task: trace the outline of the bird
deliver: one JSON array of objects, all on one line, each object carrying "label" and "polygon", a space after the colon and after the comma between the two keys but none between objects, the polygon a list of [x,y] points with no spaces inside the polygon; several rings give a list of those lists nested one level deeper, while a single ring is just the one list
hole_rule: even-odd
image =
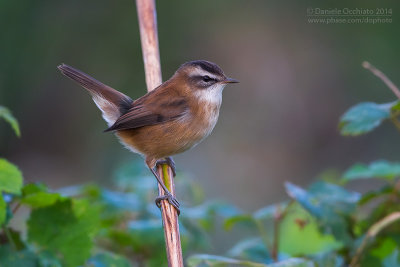
[{"label": "bird", "polygon": [[134,100],[122,93],[106,85],[77,69],[63,63],[57,67],[62,74],[75,81],[89,92],[94,102],[101,111],[102,115],[108,126],[105,132],[113,132],[124,146],[133,152],[139,154],[144,157],[145,163],[165,192],[165,195],[157,197],[155,201],[159,208],[162,200],[167,200],[180,214],[180,203],[168,190],[156,172],[157,164],[169,164],[175,177],[175,164],[171,156],[181,153],[196,146],[211,133],[218,120],[222,99],[223,88],[228,84],[240,82],[235,79],[227,77],[217,64],[204,60],[197,60],[183,63],[172,76],[172,77],[138,99]]}]

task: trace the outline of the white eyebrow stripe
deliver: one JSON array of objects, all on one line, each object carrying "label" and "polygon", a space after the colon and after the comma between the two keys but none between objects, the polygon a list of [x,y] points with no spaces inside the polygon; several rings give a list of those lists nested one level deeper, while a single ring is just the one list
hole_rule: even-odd
[{"label": "white eyebrow stripe", "polygon": [[203,68],[197,67],[191,72],[190,76],[206,76],[206,75],[213,79],[218,79],[218,77],[211,73],[202,69]]}]

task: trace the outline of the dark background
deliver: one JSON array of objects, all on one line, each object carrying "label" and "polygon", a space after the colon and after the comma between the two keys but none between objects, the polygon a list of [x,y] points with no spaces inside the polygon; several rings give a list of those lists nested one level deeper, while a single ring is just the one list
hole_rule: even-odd
[{"label": "dark background", "polygon": [[[267,204],[286,199],[283,186],[284,181],[305,185],[322,173],[332,175],[334,169],[341,172],[357,161],[366,162],[381,158],[396,160],[399,154],[398,134],[392,125],[387,125],[370,134],[357,138],[346,138],[339,135],[337,127],[339,118],[347,108],[361,101],[389,102],[395,99],[391,92],[375,77],[360,65],[366,59],[386,73],[395,83],[400,84],[398,64],[400,41],[398,14],[398,1],[377,1],[367,4],[363,1],[299,2],[277,1],[157,1],[160,49],[164,80],[171,76],[180,64],[190,60],[203,59],[213,61],[222,67],[227,75],[239,79],[241,84],[225,88],[220,119],[212,135],[196,148],[174,158],[183,175],[191,176],[205,188],[207,197],[225,199],[250,211]],[[0,121],[0,156],[5,157],[20,167],[27,181],[44,181],[54,188],[89,181],[97,181],[107,184],[113,171],[122,163],[142,159],[123,148],[112,134],[101,132],[107,127],[97,108],[84,90],[60,74],[56,68],[59,63],[66,63],[78,68],[135,99],[145,93],[144,74],[136,12],[134,1],[79,0],[63,1],[48,0],[36,1],[26,0],[14,1],[0,0],[0,104],[9,107],[20,122],[22,135],[18,140],[4,122]],[[393,8],[393,23],[377,24],[312,24],[307,21],[307,7],[336,8]]]}]

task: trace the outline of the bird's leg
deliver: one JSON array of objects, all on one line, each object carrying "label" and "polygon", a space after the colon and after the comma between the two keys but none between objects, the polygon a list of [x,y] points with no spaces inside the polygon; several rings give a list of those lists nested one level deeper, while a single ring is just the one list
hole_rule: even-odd
[{"label": "bird's leg", "polygon": [[160,208],[161,207],[160,202],[163,200],[168,200],[168,202],[177,210],[178,216],[180,213],[180,208],[179,210],[180,205],[179,201],[170,193],[163,182],[157,174],[153,166],[155,166],[155,164],[151,164],[151,162],[150,160],[146,160],[146,163],[148,167],[153,174],[156,178],[159,184],[160,184],[163,189],[165,193],[165,195],[157,197],[155,201],[156,205]]},{"label": "bird's leg", "polygon": [[163,189],[165,193],[166,194],[162,196],[158,196],[155,201],[156,204],[160,209],[161,205],[161,201],[164,200],[168,200],[168,202],[177,210],[178,216],[180,213],[180,208],[179,210],[180,205],[179,201],[171,194],[162,181],[159,177],[154,169],[149,167],[151,171],[156,178],[158,182],[161,186]]},{"label": "bird's leg", "polygon": [[156,166],[164,164],[166,164],[171,168],[174,178],[176,175],[176,170],[175,163],[172,157],[166,157],[166,158],[162,160],[158,160],[156,163]]}]

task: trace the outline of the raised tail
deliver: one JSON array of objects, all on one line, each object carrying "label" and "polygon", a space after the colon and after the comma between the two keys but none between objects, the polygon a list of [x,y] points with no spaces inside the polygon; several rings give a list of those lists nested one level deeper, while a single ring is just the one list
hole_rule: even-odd
[{"label": "raised tail", "polygon": [[132,99],[120,92],[104,84],[90,76],[77,69],[65,64],[62,64],[57,67],[64,75],[80,84],[83,87],[88,90],[92,97],[95,103],[102,112],[103,117],[106,121],[109,126],[113,125],[116,120],[127,110],[131,107]]}]

